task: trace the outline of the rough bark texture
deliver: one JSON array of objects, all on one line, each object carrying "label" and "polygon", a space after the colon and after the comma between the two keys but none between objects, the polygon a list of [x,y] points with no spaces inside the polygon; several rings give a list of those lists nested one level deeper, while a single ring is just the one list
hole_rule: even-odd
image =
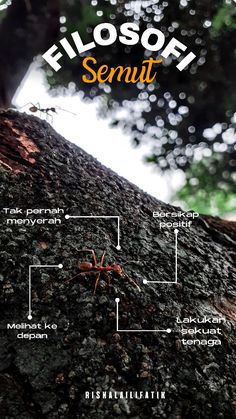
[{"label": "rough bark texture", "polygon": [[[219,219],[201,217],[189,231],[179,229],[179,283],[142,285],[142,279],[170,281],[174,279],[174,230],[160,230],[157,222],[152,216],[153,211],[161,209],[171,211],[177,210],[149,196],[99,163],[79,148],[60,137],[46,122],[11,111],[0,113],[0,189],[2,207],[39,208],[61,207],[70,215],[121,215],[121,251],[116,250],[116,223],[111,220],[65,220],[63,215],[61,226],[6,226],[6,217],[1,210],[0,277],[1,292],[0,413],[1,418],[31,419],[82,418],[109,418],[228,419],[235,418],[236,363],[235,346],[235,269],[232,264],[235,253],[235,223],[228,223]],[[99,283],[97,294],[93,297],[94,276],[89,274],[69,282],[65,281],[77,273],[78,250],[82,248],[93,248],[99,256],[105,248],[108,262],[118,262],[142,289],[141,293],[130,282],[113,276],[109,293],[103,280]],[[181,347],[179,328],[175,321],[176,316],[199,316],[226,316],[227,322],[223,327],[222,345],[210,348],[205,346]],[[63,270],[35,270],[32,281],[33,299],[33,318],[35,322],[46,321],[59,324],[57,333],[50,333],[48,340],[16,340],[16,331],[6,331],[6,323],[27,321],[28,301],[28,265],[41,264],[64,264]],[[85,390],[166,390],[166,400],[153,400],[85,400],[84,395]],[[115,333],[115,297],[120,297],[120,327],[127,329],[172,328],[172,333]]]}]

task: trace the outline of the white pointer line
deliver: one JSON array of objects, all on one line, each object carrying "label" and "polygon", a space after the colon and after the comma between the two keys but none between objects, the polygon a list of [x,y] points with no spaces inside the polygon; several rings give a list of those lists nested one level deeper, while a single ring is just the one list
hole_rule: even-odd
[{"label": "white pointer line", "polygon": [[178,230],[176,229],[174,230],[175,236],[175,283],[179,282],[178,281]]},{"label": "white pointer line", "polygon": [[146,329],[119,329],[119,305],[120,299],[118,298],[115,299],[116,305],[116,331],[119,332],[132,332],[136,333],[145,332],[153,332],[151,333],[160,332],[171,333],[171,329],[170,328],[166,329],[150,329],[152,330]]},{"label": "white pointer line", "polygon": [[143,280],[143,284],[153,283],[156,284],[174,284],[178,283],[178,230],[176,229],[174,230],[175,236],[175,281],[149,281],[145,279]]},{"label": "white pointer line", "polygon": [[32,275],[31,269],[34,268],[57,268],[62,269],[63,267],[63,265],[61,264],[57,265],[29,265],[29,296],[28,294],[29,300],[29,304],[28,319],[31,320],[32,320],[32,286],[31,273]]},{"label": "white pointer line", "polygon": [[65,219],[75,218],[74,219],[78,218],[87,219],[85,218],[100,219],[98,218],[105,219],[117,219],[117,244],[116,249],[119,250],[121,249],[120,242],[120,216],[97,216],[93,215],[89,216],[73,216],[67,214],[65,215]]}]

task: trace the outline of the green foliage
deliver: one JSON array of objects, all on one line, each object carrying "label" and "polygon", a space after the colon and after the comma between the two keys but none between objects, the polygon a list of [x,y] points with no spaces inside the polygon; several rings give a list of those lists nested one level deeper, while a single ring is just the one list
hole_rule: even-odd
[{"label": "green foliage", "polygon": [[4,9],[4,8],[9,6],[9,5],[12,3],[8,1],[10,0],[0,0],[0,7],[1,9],[0,10]]},{"label": "green foliage", "polygon": [[[90,37],[87,32],[87,28],[91,25],[96,26],[100,21],[99,17],[97,16],[96,11],[91,5],[90,2],[80,4],[80,1],[74,2],[71,3],[69,7],[66,2],[65,1],[61,3],[65,5],[62,10],[62,15],[66,18],[66,22],[62,24],[62,29],[69,33],[73,32],[78,29],[81,35],[85,41]],[[68,16],[68,9],[70,10],[70,14]]]},{"label": "green foliage", "polygon": [[[109,21],[119,28],[122,23],[135,20],[139,25],[141,34],[147,27],[153,26],[159,28],[165,33],[167,42],[174,36],[196,54],[196,58],[187,70],[181,72],[177,70],[174,62],[168,62],[163,66],[159,66],[157,79],[151,85],[127,84],[125,87],[115,81],[108,85],[101,83],[86,84],[81,81],[81,75],[84,71],[81,65],[81,58],[71,60],[65,57],[60,61],[64,69],[57,73],[49,71],[48,80],[55,93],[58,86],[68,86],[71,81],[76,91],[83,91],[85,96],[93,99],[98,96],[103,97],[100,115],[113,117],[113,126],[119,125],[132,136],[134,145],[138,145],[145,141],[151,147],[147,160],[158,165],[161,170],[166,170],[180,168],[186,171],[193,160],[196,148],[200,145],[214,152],[214,144],[223,142],[222,135],[231,125],[231,119],[235,111],[236,95],[236,65],[233,51],[236,31],[234,24],[235,4],[220,0],[196,0],[169,2],[165,0],[141,2],[139,12],[133,2],[122,0],[103,0],[86,2],[82,0],[62,1],[62,13],[66,20],[62,25],[63,35],[68,35],[77,29],[85,42],[92,40],[93,28],[100,22]],[[140,44],[126,48],[118,42],[110,47],[97,47],[87,53],[96,57],[99,66],[104,63],[111,67],[118,65],[140,66],[143,59],[150,55]],[[222,131],[212,140],[204,137],[204,130],[218,123],[222,124]],[[234,147],[227,147],[227,153],[236,160]],[[153,58],[157,58],[158,54],[152,53]]]},{"label": "green foliage", "polygon": [[229,30],[233,30],[236,29],[236,3],[232,1],[228,0],[229,1],[224,1],[223,5],[221,6],[216,14],[213,19],[212,24],[212,32],[213,36],[215,36],[219,35],[221,30],[225,28]]},{"label": "green foliage", "polygon": [[4,18],[5,17],[7,8],[10,4],[9,0],[0,0],[0,24],[1,22]]},{"label": "green foliage", "polygon": [[[198,211],[200,213],[216,215],[220,216],[228,212],[236,211],[236,181],[235,174],[229,175],[229,173],[225,171],[224,164],[224,157],[222,153],[214,153],[211,157],[203,158],[201,161],[193,163],[186,173],[186,183],[177,193],[174,198],[174,201],[178,201],[183,207]],[[216,171],[223,171],[222,176],[225,181],[217,182]]]}]

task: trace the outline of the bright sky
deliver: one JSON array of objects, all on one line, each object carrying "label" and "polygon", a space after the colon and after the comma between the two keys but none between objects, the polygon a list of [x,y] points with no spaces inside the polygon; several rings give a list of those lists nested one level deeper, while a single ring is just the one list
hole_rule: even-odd
[{"label": "bright sky", "polygon": [[[173,191],[183,183],[183,174],[177,173],[173,176],[163,176],[158,173],[156,169],[149,164],[144,163],[144,157],[148,152],[147,146],[136,148],[132,146],[130,138],[122,132],[121,128],[109,128],[109,120],[99,119],[97,115],[97,105],[93,103],[89,104],[83,102],[78,95],[72,96],[63,96],[51,97],[48,92],[48,88],[44,78],[43,73],[32,65],[32,66],[15,96],[13,103],[18,107],[23,107],[22,111],[29,113],[30,102],[35,105],[39,103],[41,108],[56,107],[64,108],[64,110],[76,113],[76,116],[73,115],[60,109],[57,110],[58,114],[53,116],[53,120],[48,119],[55,129],[68,140],[74,143],[95,157],[103,164],[138,186],[145,191],[163,201],[168,202]],[[41,116],[45,118],[45,114]],[[40,116],[38,112],[36,115]]]}]

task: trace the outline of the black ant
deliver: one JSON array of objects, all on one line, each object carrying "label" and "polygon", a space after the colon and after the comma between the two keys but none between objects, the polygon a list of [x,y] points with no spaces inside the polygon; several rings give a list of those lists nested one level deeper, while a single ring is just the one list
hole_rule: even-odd
[{"label": "black ant", "polygon": [[53,113],[57,114],[57,109],[62,111],[67,112],[71,114],[76,116],[76,114],[70,111],[64,109],[58,106],[55,107],[41,108],[39,103],[35,104],[28,102],[30,103],[28,103],[20,108],[21,109],[29,105],[32,105],[29,107],[29,111],[33,113],[40,112],[40,118],[42,113],[46,114],[46,118],[47,116],[51,118],[53,122],[53,116],[51,113]]}]

